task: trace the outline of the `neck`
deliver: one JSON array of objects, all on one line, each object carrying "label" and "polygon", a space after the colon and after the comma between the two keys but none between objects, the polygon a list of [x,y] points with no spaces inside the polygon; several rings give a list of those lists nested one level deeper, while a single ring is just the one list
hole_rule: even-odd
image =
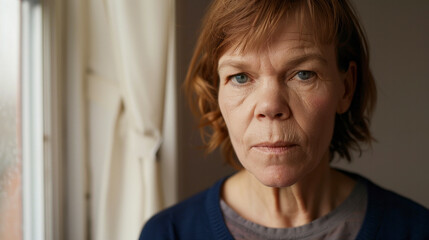
[{"label": "neck", "polygon": [[[257,180],[252,174],[245,170],[240,172],[232,178],[230,182],[225,184],[223,195],[225,201],[244,218],[264,226],[271,227],[280,228],[301,226],[310,222],[327,214],[344,201],[352,190],[354,185],[354,181],[329,167],[329,160],[326,164],[322,164],[304,177],[298,182],[288,187],[280,188],[267,187]],[[228,191],[228,183],[230,190],[232,191]]]}]

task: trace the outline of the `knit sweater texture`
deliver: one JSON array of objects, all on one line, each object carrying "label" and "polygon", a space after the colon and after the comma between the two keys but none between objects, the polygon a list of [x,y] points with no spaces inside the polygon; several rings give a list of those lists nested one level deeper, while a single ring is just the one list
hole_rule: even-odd
[{"label": "knit sweater texture", "polygon": [[[222,185],[227,178],[223,178],[208,189],[153,216],[145,225],[139,238],[144,240],[173,239],[190,240],[229,239],[233,239],[225,223],[220,205],[220,194]],[[356,174],[345,172],[346,174],[355,179],[362,179],[367,186],[368,202],[365,218],[361,228],[356,238],[357,240],[391,239],[424,240],[429,238],[429,210],[413,201],[378,186],[362,176]]]}]

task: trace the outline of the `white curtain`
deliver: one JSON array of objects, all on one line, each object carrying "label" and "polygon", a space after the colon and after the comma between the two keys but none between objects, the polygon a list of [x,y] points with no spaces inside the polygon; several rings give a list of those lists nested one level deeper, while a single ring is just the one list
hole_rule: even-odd
[{"label": "white curtain", "polygon": [[110,155],[107,162],[101,165],[101,184],[98,193],[98,201],[91,206],[96,209],[96,216],[92,216],[92,235],[94,239],[137,239],[144,222],[157,211],[163,207],[163,200],[161,188],[162,184],[159,180],[159,161],[156,156],[162,141],[162,132],[168,57],[170,52],[169,45],[169,39],[173,30],[174,17],[174,9],[173,0],[103,0],[113,44],[114,59],[120,91],[120,103],[117,108],[117,112],[111,144]]}]

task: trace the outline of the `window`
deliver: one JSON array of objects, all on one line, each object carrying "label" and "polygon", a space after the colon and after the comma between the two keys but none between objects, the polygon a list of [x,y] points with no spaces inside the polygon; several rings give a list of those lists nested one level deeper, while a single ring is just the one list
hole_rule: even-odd
[{"label": "window", "polygon": [[60,92],[59,83],[61,71],[60,51],[61,43],[60,25],[62,21],[53,21],[61,11],[60,3],[54,5],[54,1],[47,0],[43,1],[43,8],[40,0],[0,0],[0,77],[0,239],[61,239],[62,222],[60,216],[62,179],[60,157],[61,151],[60,116],[58,96]]},{"label": "window", "polygon": [[22,207],[21,160],[19,156],[20,149],[19,144],[20,139],[19,134],[20,130],[19,121],[19,94],[18,90],[19,82],[19,68],[20,50],[19,46],[20,32],[20,1],[0,0],[0,43],[0,69],[0,168],[0,239],[18,239],[22,238]]}]

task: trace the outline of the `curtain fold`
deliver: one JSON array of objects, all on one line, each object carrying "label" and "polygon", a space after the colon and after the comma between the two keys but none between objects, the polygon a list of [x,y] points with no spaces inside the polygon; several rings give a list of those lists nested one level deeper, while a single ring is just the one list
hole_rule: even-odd
[{"label": "curtain fold", "polygon": [[97,216],[93,216],[93,239],[136,239],[144,222],[157,211],[163,207],[163,200],[159,172],[159,162],[156,156],[162,142],[162,133],[167,65],[169,53],[168,44],[173,21],[174,11],[172,0],[143,1],[137,0],[103,0],[108,19],[108,24],[112,38],[116,69],[121,99],[120,107],[117,108],[117,116],[114,129],[110,155],[106,162],[102,167],[102,179],[99,191],[99,201],[92,206],[97,208]]}]

